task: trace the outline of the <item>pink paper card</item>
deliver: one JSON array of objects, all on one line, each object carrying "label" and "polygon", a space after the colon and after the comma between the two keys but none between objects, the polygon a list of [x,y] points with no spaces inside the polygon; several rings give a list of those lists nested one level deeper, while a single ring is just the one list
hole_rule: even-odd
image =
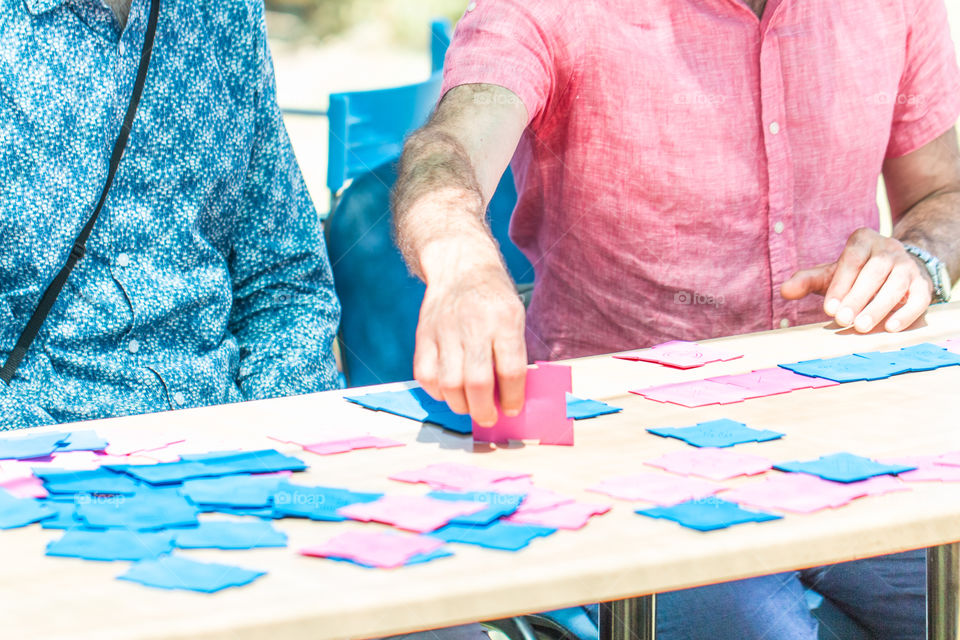
[{"label": "pink paper card", "polygon": [[851,483],[847,485],[859,490],[865,491],[867,496],[875,496],[895,492],[912,490],[901,479],[904,474],[898,474],[897,476],[887,475],[874,476],[868,479]]},{"label": "pink paper card", "polygon": [[960,467],[960,451],[956,451],[937,456],[936,463],[940,465],[956,466]]},{"label": "pink paper card", "polygon": [[[520,513],[532,513],[551,509],[561,505],[573,503],[574,499],[550,490],[534,487],[532,487],[526,491],[526,497],[517,511]],[[501,489],[495,489],[497,492]]]},{"label": "pink paper card", "polygon": [[404,442],[373,436],[362,436],[353,438],[331,441],[321,442],[314,444],[304,446],[304,450],[320,455],[328,455],[342,453],[354,450],[362,449],[375,448],[379,449],[405,446]]},{"label": "pink paper card", "polygon": [[572,375],[570,366],[543,363],[527,369],[524,408],[518,416],[508,417],[500,411],[498,405],[499,419],[493,427],[484,427],[473,422],[473,438],[475,442],[487,442],[505,444],[512,440],[538,440],[541,445],[574,445],[574,420],[567,418],[566,394],[572,391]]},{"label": "pink paper card", "polygon": [[742,354],[725,351],[693,342],[679,341],[671,341],[647,349],[614,356],[619,359],[651,362],[682,369],[696,368],[712,362],[733,360],[742,357]]},{"label": "pink paper card", "polygon": [[840,383],[820,378],[815,378],[801,375],[780,367],[758,370],[750,373],[735,375],[707,378],[711,381],[736,386],[758,394],[758,397],[781,394],[801,389],[834,386]]},{"label": "pink paper card", "polygon": [[749,394],[744,388],[705,380],[689,381],[636,390],[630,392],[660,402],[666,402],[692,408],[714,404],[729,404],[743,401]]},{"label": "pink paper card", "polygon": [[810,474],[775,474],[761,482],[749,483],[722,493],[718,496],[725,500],[761,509],[773,509],[798,513],[810,513],[828,508],[836,508],[847,504],[856,498],[868,495],[867,486],[857,487],[842,483],[830,482]]},{"label": "pink paper card", "polygon": [[391,525],[401,529],[422,533],[432,531],[448,524],[450,520],[458,516],[471,515],[487,508],[487,504],[475,501],[454,501],[440,500],[423,496],[385,496],[378,500],[367,503],[358,503],[337,509],[339,514],[354,520],[368,522],[372,521]]},{"label": "pink paper card", "polygon": [[934,344],[945,348],[953,353],[960,354],[960,337],[955,337],[953,338],[949,338]]},{"label": "pink paper card", "polygon": [[48,496],[48,493],[44,487],[42,481],[38,478],[31,476],[29,477],[14,478],[3,481],[0,481],[0,487],[14,496],[18,498],[44,498]]},{"label": "pink paper card", "polygon": [[701,499],[723,490],[723,486],[704,480],[686,477],[681,477],[659,473],[643,473],[629,476],[611,478],[586,490],[601,493],[620,499],[633,501],[642,500],[663,506],[667,506],[690,500]]},{"label": "pink paper card", "polygon": [[607,513],[612,508],[608,505],[573,502],[565,504],[558,505],[548,509],[535,511],[518,511],[504,519],[510,523],[533,525],[559,529],[577,530],[585,526],[593,516],[600,515]]},{"label": "pink paper card", "polygon": [[765,458],[757,456],[736,453],[725,449],[705,448],[689,448],[669,453],[654,460],[646,461],[645,464],[683,475],[694,475],[716,480],[723,480],[742,475],[754,475],[766,472],[772,467],[771,462]]},{"label": "pink paper card", "polygon": [[442,540],[420,536],[406,535],[388,532],[350,531],[336,536],[322,545],[304,548],[299,551],[302,555],[333,558],[345,558],[364,564],[384,568],[394,568],[402,566],[415,556],[435,551],[443,545]]},{"label": "pink paper card", "polygon": [[462,491],[471,491],[490,490],[490,485],[497,482],[510,479],[528,478],[530,474],[501,471],[457,463],[437,463],[423,468],[399,473],[389,477],[393,480],[411,483],[424,483],[437,490]]},{"label": "pink paper card", "polygon": [[953,466],[941,463],[943,456],[931,455],[924,456],[904,456],[883,460],[883,464],[896,464],[916,466],[917,470],[897,474],[897,478],[907,482],[960,482],[960,466]]}]

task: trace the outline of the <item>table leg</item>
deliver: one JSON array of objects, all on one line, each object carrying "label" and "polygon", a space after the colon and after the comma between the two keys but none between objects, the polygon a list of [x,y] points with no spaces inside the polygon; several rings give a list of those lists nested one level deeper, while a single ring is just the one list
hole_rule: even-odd
[{"label": "table leg", "polygon": [[604,603],[600,603],[599,616],[599,640],[655,640],[655,595],[649,595]]},{"label": "table leg", "polygon": [[960,575],[960,542],[927,548],[927,612],[928,640],[960,640]]}]

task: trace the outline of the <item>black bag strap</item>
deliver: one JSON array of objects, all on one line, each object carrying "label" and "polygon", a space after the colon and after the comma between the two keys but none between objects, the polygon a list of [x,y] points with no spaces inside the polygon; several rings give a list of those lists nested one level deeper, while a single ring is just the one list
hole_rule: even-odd
[{"label": "black bag strap", "polygon": [[86,243],[90,236],[110,190],[127,143],[147,76],[159,16],[160,0],[152,0],[149,18],[140,58],[136,80],[122,125],[112,151],[107,178],[95,208],[74,242],[67,261],[44,292],[37,307],[0,372],[0,379],[9,384],[16,371],[39,332],[44,322],[77,262],[84,256]]}]

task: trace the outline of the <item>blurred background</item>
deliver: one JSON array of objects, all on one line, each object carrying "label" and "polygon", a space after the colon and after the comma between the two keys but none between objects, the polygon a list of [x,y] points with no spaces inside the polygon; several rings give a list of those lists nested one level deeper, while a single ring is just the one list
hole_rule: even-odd
[{"label": "blurred background", "polygon": [[[395,86],[425,80],[430,74],[429,23],[434,17],[447,17],[453,24],[461,15],[470,0],[266,0],[267,18],[276,69],[280,106],[287,110],[306,109],[326,110],[329,93]],[[327,130],[325,118],[287,114],[286,121],[299,161],[318,210],[324,215],[329,209],[329,195],[325,185],[327,155]],[[960,43],[960,0],[945,0],[950,14],[954,43]]]}]

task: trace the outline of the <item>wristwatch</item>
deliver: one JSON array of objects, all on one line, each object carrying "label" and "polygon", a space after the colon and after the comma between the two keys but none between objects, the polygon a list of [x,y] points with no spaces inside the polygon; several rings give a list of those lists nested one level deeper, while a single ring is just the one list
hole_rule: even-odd
[{"label": "wristwatch", "polygon": [[934,286],[933,299],[933,303],[946,302],[950,301],[952,287],[949,273],[944,263],[940,259],[921,248],[906,243],[902,243],[905,250],[919,259],[925,266],[930,276]]}]

